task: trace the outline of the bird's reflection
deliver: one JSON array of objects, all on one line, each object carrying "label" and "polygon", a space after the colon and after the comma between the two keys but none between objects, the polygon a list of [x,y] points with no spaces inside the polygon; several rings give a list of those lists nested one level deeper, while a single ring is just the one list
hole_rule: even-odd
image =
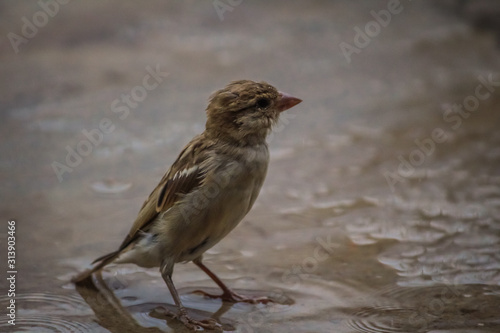
[{"label": "bird's reflection", "polygon": [[[138,305],[124,308],[119,299],[117,298],[99,273],[89,277],[76,284],[76,290],[91,308],[95,314],[100,325],[111,332],[121,333],[125,332],[148,333],[165,332],[157,327],[145,327],[139,324],[132,314]],[[175,313],[178,309],[173,305],[162,303],[149,303],[140,305],[140,312],[148,312],[150,317],[161,320],[165,320],[167,326],[171,328],[173,332],[188,332],[187,328],[180,322],[174,318],[165,314],[165,309]],[[221,324],[219,331],[234,331],[236,323],[226,320],[222,321],[221,317],[233,307],[233,303],[223,302],[218,310],[212,314],[203,311],[192,309],[187,309],[195,319],[211,317]]]}]

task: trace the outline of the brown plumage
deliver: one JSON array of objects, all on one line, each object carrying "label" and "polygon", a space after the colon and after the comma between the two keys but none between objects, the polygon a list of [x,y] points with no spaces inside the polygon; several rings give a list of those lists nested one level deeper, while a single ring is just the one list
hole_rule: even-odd
[{"label": "brown plumage", "polygon": [[188,327],[213,327],[214,322],[196,321],[190,318],[181,303],[171,279],[174,263],[192,261],[204,271],[223,289],[223,300],[253,302],[254,300],[237,295],[224,285],[221,280],[202,263],[202,254],[229,233],[249,211],[258,195],[266,174],[269,157],[266,136],[277,121],[281,112],[301,102],[301,100],[278,91],[268,83],[240,80],[232,83],[211,95],[207,109],[206,130],[187,144],[176,160],[144,203],[130,231],[118,249],[95,260],[93,268],[76,276],[73,281],[81,281],[110,263],[134,263],[143,267],[159,267],[163,277],[180,311],[178,317]]}]

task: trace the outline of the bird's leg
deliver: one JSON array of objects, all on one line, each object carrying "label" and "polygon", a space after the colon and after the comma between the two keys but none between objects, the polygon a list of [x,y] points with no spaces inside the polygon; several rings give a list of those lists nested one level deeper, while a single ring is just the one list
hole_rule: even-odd
[{"label": "bird's leg", "polygon": [[269,302],[273,302],[273,300],[267,297],[258,297],[256,298],[243,296],[238,294],[232,290],[221,281],[219,277],[206,266],[202,262],[202,258],[201,256],[192,261],[202,270],[222,289],[223,293],[220,295],[216,295],[210,294],[200,290],[196,291],[208,297],[215,298],[219,298],[224,301],[236,303],[237,302],[243,302],[250,303],[254,304],[259,303],[267,304]]},{"label": "bird's leg", "polygon": [[189,316],[186,309],[183,305],[176,289],[171,278],[173,271],[173,265],[163,265],[161,269],[161,273],[164,280],[167,285],[177,307],[178,307],[179,311],[178,313],[173,313],[165,308],[165,310],[167,313],[182,322],[187,328],[192,330],[196,330],[200,327],[205,329],[214,330],[221,328],[214,319],[195,320]]}]

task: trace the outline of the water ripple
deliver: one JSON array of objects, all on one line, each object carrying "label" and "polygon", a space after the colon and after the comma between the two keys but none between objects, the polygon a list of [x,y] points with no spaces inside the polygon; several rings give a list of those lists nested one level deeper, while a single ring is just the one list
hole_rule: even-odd
[{"label": "water ripple", "polygon": [[129,189],[133,185],[130,183],[124,183],[109,179],[104,179],[106,180],[97,181],[93,182],[90,186],[95,192],[105,194],[115,194],[123,192]]},{"label": "water ripple", "polygon": [[[408,317],[410,317],[414,311],[409,309],[405,309],[387,306],[379,306],[381,307],[364,308],[352,314],[358,318],[348,319],[345,324],[358,332],[375,333],[397,333],[408,332]],[[420,331],[411,331],[415,333]]]},{"label": "water ripple", "polygon": [[[28,294],[16,294],[15,300],[16,307],[15,329],[19,332],[33,332],[35,327],[37,332],[96,332],[96,324],[82,323],[77,320],[68,320],[66,319],[76,315],[87,314],[91,312],[84,300],[77,296],[71,295],[72,296],[42,293],[32,293]],[[10,318],[4,316],[0,321],[0,328],[13,327],[9,322]],[[1,296],[0,303],[6,303],[10,300],[5,296]]]},{"label": "water ripple", "polygon": [[[16,318],[15,327],[17,332],[34,332],[36,327],[36,332],[50,332],[73,333],[80,333],[97,332],[97,326],[94,324],[80,323],[73,320],[70,321],[65,319],[45,315],[45,316],[39,315],[41,316],[33,316],[26,318],[24,316]],[[12,325],[8,323],[6,319],[2,319],[0,323],[0,328],[11,327],[12,329]]]},{"label": "water ripple", "polygon": [[497,311],[500,301],[497,287],[490,287],[478,285],[462,285],[451,283],[426,287],[401,287],[390,285],[378,291],[369,298],[362,299],[362,307],[341,309],[349,318],[345,320],[344,324],[357,332],[378,333],[411,332],[413,333],[428,332],[432,329],[441,328],[464,328],[471,329],[481,325],[498,326],[498,318]]},{"label": "water ripple", "polygon": [[[80,311],[80,310],[88,308],[88,306],[83,299],[75,295],[64,295],[41,293],[31,293],[27,294],[16,294],[15,298],[16,302],[22,302],[24,308],[30,308],[31,305],[36,306],[36,308],[40,308],[42,306],[50,306],[52,310],[57,309],[67,310],[68,309],[76,310]],[[0,296],[0,302],[7,302],[11,299],[5,296]]]}]

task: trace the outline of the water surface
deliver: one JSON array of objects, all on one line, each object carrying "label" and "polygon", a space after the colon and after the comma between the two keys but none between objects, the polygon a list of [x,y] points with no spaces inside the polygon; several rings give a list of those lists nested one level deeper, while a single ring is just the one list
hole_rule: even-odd
[{"label": "water surface", "polygon": [[[193,292],[198,289],[216,293],[215,285],[192,264],[176,265],[173,280],[192,316],[217,318],[228,332],[500,332],[500,94],[500,57],[495,33],[474,28],[467,19],[454,13],[453,2],[401,2],[402,10],[348,61],[338,46],[343,42],[354,45],[356,30],[374,19],[370,12],[388,9],[385,1],[285,3],[243,2],[219,17],[212,3],[200,4],[190,1],[177,4],[154,2],[147,6],[130,1],[67,3],[16,54],[5,39],[0,55],[2,124],[1,159],[2,194],[1,219],[17,221],[16,326],[9,325],[5,316],[0,317],[1,331],[15,332],[183,332],[182,325],[160,312],[162,307],[172,308],[173,301],[157,270],[125,265],[106,268],[91,284],[77,288],[67,281],[95,258],[118,247],[143,202],[186,142],[203,130],[205,104],[210,93],[234,79],[266,80],[305,100],[284,115],[270,141],[272,159],[266,183],[255,206],[238,228],[204,256],[207,264],[240,293],[271,296],[279,302],[270,305],[224,304]],[[113,128],[58,180],[52,162],[67,164],[68,149],[77,149],[88,137],[81,132],[97,130],[105,117]],[[166,76],[127,112],[113,112],[113,105],[125,106],[121,94],[130,94],[157,65]],[[6,20],[0,24],[3,34],[21,31],[23,15],[29,18],[41,8],[36,3],[2,5]],[[494,82],[480,90],[477,107],[471,103],[484,79]],[[448,109],[462,104],[474,110],[466,113]],[[2,291],[2,305],[10,300]],[[1,242],[6,243],[6,223]]]}]

